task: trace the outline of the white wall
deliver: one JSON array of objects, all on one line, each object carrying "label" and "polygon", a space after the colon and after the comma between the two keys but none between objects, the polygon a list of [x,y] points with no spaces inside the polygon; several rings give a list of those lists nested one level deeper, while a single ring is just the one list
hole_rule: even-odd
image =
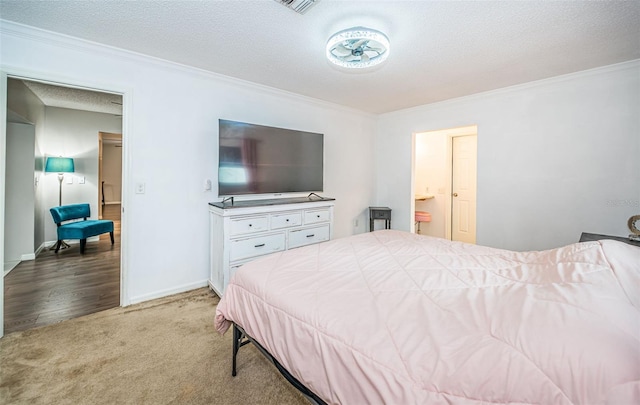
[{"label": "white wall", "polygon": [[[91,218],[97,219],[99,202],[98,191],[99,184],[98,175],[98,141],[99,132],[109,132],[116,133],[120,132],[122,127],[121,118],[114,115],[61,108],[45,107],[45,134],[41,141],[40,146],[46,157],[53,156],[61,156],[74,158],[75,173],[65,173],[62,188],[62,205],[78,203],[90,203]],[[42,179],[45,211],[45,239],[49,242],[57,240],[56,226],[52,219],[49,210],[52,206],[57,206],[59,201],[59,183],[57,173],[45,173]],[[85,183],[80,185],[79,178],[85,178]]]},{"label": "white wall", "polygon": [[32,124],[14,123],[7,123],[6,144],[6,163],[5,200],[4,231],[6,236],[4,242],[4,250],[5,272],[7,268],[7,262],[13,262],[12,266],[27,258],[33,258],[34,250],[34,218],[35,196],[33,177],[34,169],[35,128]]},{"label": "white wall", "polygon": [[626,226],[627,219],[640,211],[640,76],[640,60],[444,102],[380,115],[376,146],[377,204],[389,206],[393,210],[394,228],[409,230],[411,223],[411,133],[478,124],[477,244],[517,250],[531,250],[551,248],[578,241],[581,232],[626,236],[629,232]]},{"label": "white wall", "polygon": [[20,80],[7,80],[7,103],[9,109],[33,124],[35,127],[35,142],[33,159],[35,195],[34,218],[33,227],[34,225],[33,242],[34,250],[39,248],[44,242],[44,227],[45,221],[49,219],[44,216],[45,212],[43,193],[41,185],[44,167],[44,156],[41,150],[40,143],[44,136],[45,118],[45,106]]},{"label": "white wall", "polygon": [[[225,77],[35,30],[3,21],[0,30],[2,69],[7,72],[124,93],[123,148],[124,170],[123,259],[126,266],[124,303],[136,302],[206,285],[209,261],[208,202],[217,200],[217,190],[203,192],[204,179],[217,179],[217,127],[219,118],[325,133],[325,195],[336,198],[334,237],[341,237],[365,230],[366,209],[374,199],[373,165],[374,121],[370,115],[326,103]],[[134,194],[135,183],[145,183],[146,194]],[[359,228],[354,227],[354,219],[359,219]]]}]

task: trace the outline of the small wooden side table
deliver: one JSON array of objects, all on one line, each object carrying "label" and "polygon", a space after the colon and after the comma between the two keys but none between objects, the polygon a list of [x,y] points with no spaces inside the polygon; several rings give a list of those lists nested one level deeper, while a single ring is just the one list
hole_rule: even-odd
[{"label": "small wooden side table", "polygon": [[385,229],[391,229],[391,209],[387,207],[369,207],[370,219],[370,232],[374,230],[374,220],[385,220]]}]

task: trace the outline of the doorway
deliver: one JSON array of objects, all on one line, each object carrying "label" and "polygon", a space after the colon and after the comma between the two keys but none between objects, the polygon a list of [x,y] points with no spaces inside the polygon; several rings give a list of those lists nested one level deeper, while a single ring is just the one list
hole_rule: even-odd
[{"label": "doorway", "polygon": [[413,193],[414,197],[413,212],[415,220],[414,233],[470,243],[475,243],[476,238],[477,150],[477,125],[418,133],[414,134]]},{"label": "doorway", "polygon": [[[98,172],[98,178],[100,187],[98,188],[99,210],[98,216],[101,220],[104,216],[104,212],[115,213],[121,211],[122,169],[122,135],[112,133],[100,132],[98,135],[98,155],[99,159]],[[106,218],[111,219],[108,213]]]},{"label": "doorway", "polygon": [[[7,110],[7,122],[14,117],[21,117],[35,126],[35,144],[28,162],[32,165],[27,176],[34,199],[34,207],[30,209],[32,222],[16,225],[30,234],[32,260],[21,261],[0,283],[1,296],[0,315],[2,326],[7,327],[8,312],[25,314],[6,331],[26,329],[28,325],[39,326],[121,305],[124,287],[121,282],[123,270],[120,243],[120,226],[116,227],[117,242],[112,248],[108,235],[106,243],[100,238],[88,239],[87,248],[92,247],[95,252],[85,251],[85,255],[78,255],[78,241],[70,241],[71,247],[56,254],[47,249],[57,239],[49,211],[50,206],[58,205],[58,197],[63,198],[63,204],[86,202],[90,204],[92,217],[97,217],[100,205],[98,189],[98,135],[100,131],[123,133],[123,94],[51,83],[23,77],[9,77],[5,74],[2,78]],[[75,173],[66,173],[60,187],[64,197],[58,196],[58,179],[43,170],[47,157],[61,155],[75,158]],[[38,294],[31,296],[22,296],[17,300],[23,302],[17,307],[10,301],[13,293],[20,288],[12,288],[12,293],[7,292],[21,273],[37,276],[47,274],[47,288],[53,286],[51,291],[35,286],[35,278],[30,281],[27,289]],[[5,182],[17,173],[13,170],[5,170],[2,177]],[[55,275],[70,276],[69,280],[50,281]],[[6,155],[1,158],[4,164],[12,151],[5,149]],[[3,229],[3,240],[14,234]],[[100,111],[100,104],[113,110]],[[3,202],[6,206],[8,196],[5,189]],[[46,271],[39,271],[38,265],[46,267]],[[94,289],[100,283],[102,290]],[[0,332],[0,338],[4,333],[4,327]],[[104,259],[103,263],[95,262]]]}]

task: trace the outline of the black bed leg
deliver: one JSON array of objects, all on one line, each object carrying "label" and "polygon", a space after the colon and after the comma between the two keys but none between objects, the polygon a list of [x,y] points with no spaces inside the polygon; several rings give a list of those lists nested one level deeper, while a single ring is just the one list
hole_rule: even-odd
[{"label": "black bed leg", "polygon": [[241,338],[242,338],[242,334],[240,330],[236,327],[235,322],[233,325],[233,346],[232,369],[232,376],[236,377],[236,360],[237,354],[239,350]]}]

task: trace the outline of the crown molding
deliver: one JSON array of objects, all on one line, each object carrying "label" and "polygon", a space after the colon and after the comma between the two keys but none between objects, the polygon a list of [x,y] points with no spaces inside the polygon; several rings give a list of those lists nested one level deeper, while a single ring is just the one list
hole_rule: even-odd
[{"label": "crown molding", "polygon": [[211,80],[268,95],[283,97],[296,101],[315,105],[319,107],[335,110],[370,118],[424,111],[440,108],[456,103],[473,101],[478,99],[516,92],[521,90],[573,80],[577,78],[585,77],[630,69],[640,68],[640,59],[633,60],[552,77],[450,99],[380,114],[376,114],[310,97],[284,90],[186,65],[132,51],[26,25],[0,19],[0,34],[40,42],[45,44],[69,49],[93,55],[98,54],[123,61],[143,64],[173,72],[179,71],[189,75],[199,76]]},{"label": "crown molding", "polygon": [[449,105],[470,102],[480,99],[488,98],[501,95],[505,95],[528,89],[565,82],[581,78],[628,70],[640,69],[640,58],[632,60],[585,70],[519,84],[469,95],[436,102],[380,114],[382,116],[402,115],[422,111],[428,111],[449,106]]},{"label": "crown molding", "polygon": [[178,71],[183,73],[217,81],[226,84],[273,96],[284,97],[296,101],[315,105],[319,107],[350,113],[369,118],[378,116],[372,113],[283,90],[253,82],[220,74],[203,69],[170,61],[164,59],[95,42],[6,20],[0,19],[0,35],[25,39],[92,55],[98,54],[113,59],[119,59],[124,62],[144,64],[172,72]]}]

